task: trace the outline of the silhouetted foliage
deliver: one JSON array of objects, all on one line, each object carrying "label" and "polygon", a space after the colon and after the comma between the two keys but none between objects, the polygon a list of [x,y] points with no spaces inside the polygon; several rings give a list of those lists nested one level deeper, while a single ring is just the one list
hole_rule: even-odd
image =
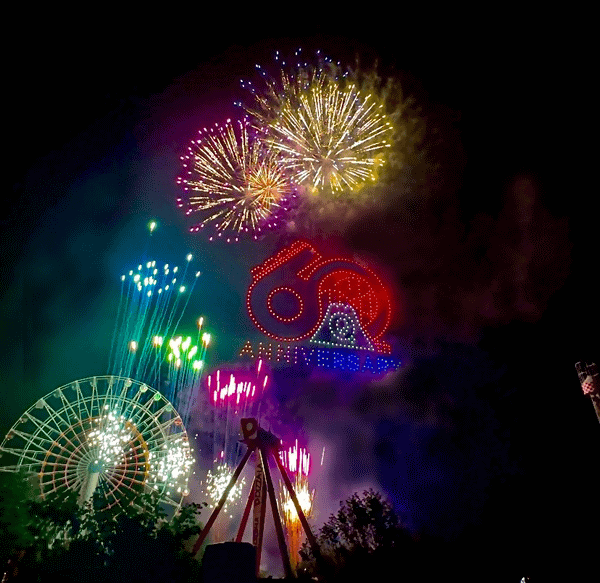
[{"label": "silhouetted foliage", "polygon": [[340,504],[340,510],[323,525],[317,535],[317,540],[322,555],[329,568],[329,572],[324,574],[308,544],[304,544],[300,552],[303,561],[299,567],[299,572],[333,581],[370,580],[379,581],[396,579],[400,569],[402,574],[402,581],[410,581],[409,565],[413,565],[410,555],[414,547],[414,542],[410,532],[393,510],[391,504],[384,499],[381,494],[372,490],[363,491],[362,496],[356,493]]},{"label": "silhouetted foliage", "polygon": [[13,566],[17,564],[16,581],[41,583],[59,580],[66,583],[99,583],[119,581],[142,583],[175,580],[182,582],[198,580],[200,566],[189,551],[189,539],[199,534],[201,527],[197,516],[206,503],[185,505],[169,520],[155,492],[133,495],[113,508],[102,511],[94,510],[94,499],[82,506],[77,503],[77,493],[70,492],[40,498],[24,476],[16,474],[0,474],[0,533],[2,572],[6,570],[8,560],[13,556]]}]

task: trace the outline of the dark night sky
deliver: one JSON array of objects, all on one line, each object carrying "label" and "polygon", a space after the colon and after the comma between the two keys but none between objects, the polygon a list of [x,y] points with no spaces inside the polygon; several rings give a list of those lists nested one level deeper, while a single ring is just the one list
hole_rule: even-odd
[{"label": "dark night sky", "polygon": [[217,338],[214,361],[227,361],[250,331],[241,302],[248,268],[264,259],[275,246],[239,246],[240,255],[186,234],[186,222],[175,207],[178,158],[198,128],[236,113],[231,101],[239,95],[239,77],[253,75],[254,62],[266,63],[276,48],[322,49],[341,59],[379,55],[382,70],[395,71],[443,139],[434,149],[443,166],[437,178],[419,183],[419,165],[410,176],[416,186],[393,191],[390,204],[341,234],[348,247],[379,260],[400,292],[403,313],[393,333],[407,363],[399,376],[377,386],[358,386],[347,393],[337,386],[281,384],[281,405],[303,419],[305,428],[338,454],[328,477],[331,501],[323,505],[323,520],[342,496],[368,484],[383,488],[416,529],[457,543],[457,566],[477,556],[500,563],[511,577],[587,560],[592,545],[589,532],[600,516],[591,492],[600,490],[597,468],[600,429],[591,404],[582,397],[573,363],[599,358],[595,338],[598,322],[597,291],[591,282],[597,247],[596,224],[575,176],[565,179],[568,159],[557,136],[562,123],[553,73],[560,47],[523,19],[478,32],[408,17],[383,29],[346,28],[344,36],[331,36],[332,28],[284,30],[274,39],[250,26],[188,29],[130,26],[69,30],[64,27],[28,26],[27,50],[15,51],[7,73],[8,183],[2,227],[2,410],[0,425],[4,432],[34,399],[71,380],[105,372],[117,277],[145,250],[145,222],[157,217],[162,229],[152,243],[170,261],[194,251],[204,272],[199,302]]}]

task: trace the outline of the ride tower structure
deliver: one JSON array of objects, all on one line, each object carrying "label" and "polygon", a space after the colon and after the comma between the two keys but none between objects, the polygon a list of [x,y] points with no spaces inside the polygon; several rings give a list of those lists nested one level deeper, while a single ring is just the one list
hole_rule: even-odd
[{"label": "ride tower structure", "polygon": [[286,578],[294,576],[285,537],[268,460],[273,459],[282,477],[283,482],[291,498],[312,551],[317,561],[323,562],[319,547],[300,504],[291,481],[279,455],[281,444],[280,440],[270,432],[260,428],[256,418],[242,418],[241,425],[243,437],[242,441],[248,449],[239,463],[221,497],[194,545],[192,553],[196,554],[209,534],[210,530],[227,500],[229,493],[236,483],[242,471],[252,454],[256,454],[255,475],[238,531],[235,542],[241,543],[244,535],[251,510],[254,508],[252,536],[252,542],[256,549],[256,573],[258,577],[260,565],[266,512],[266,498],[268,494],[281,557]]}]

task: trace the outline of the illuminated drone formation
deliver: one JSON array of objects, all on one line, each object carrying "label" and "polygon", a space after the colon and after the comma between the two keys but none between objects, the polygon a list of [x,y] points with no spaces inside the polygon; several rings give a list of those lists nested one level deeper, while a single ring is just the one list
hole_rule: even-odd
[{"label": "illuminated drone formation", "polygon": [[334,257],[322,254],[308,241],[297,240],[268,258],[251,270],[252,280],[248,288],[246,300],[248,315],[258,330],[279,343],[246,341],[239,354],[240,358],[259,358],[280,365],[311,367],[381,375],[396,370],[401,364],[400,359],[391,354],[391,344],[384,338],[392,319],[392,302],[390,290],[374,272],[362,262],[349,257]]},{"label": "illuminated drone formation", "polygon": [[280,214],[286,212],[294,197],[294,192],[286,170],[286,166],[274,150],[261,141],[249,135],[249,125],[246,119],[235,124],[228,119],[226,125],[202,130],[198,139],[192,142],[187,155],[182,157],[185,174],[178,178],[178,183],[183,185],[187,197],[178,199],[179,207],[187,206],[186,214],[200,212],[203,216],[202,220],[190,229],[194,232],[211,223],[215,230],[214,236],[223,238],[228,241],[237,241],[241,235],[248,235],[256,239],[265,231],[276,228],[280,223]]},{"label": "illuminated drone formation", "polygon": [[[247,308],[251,319],[259,330],[273,339],[287,342],[298,341],[310,337],[324,345],[372,350],[389,353],[389,344],[382,338],[391,321],[391,305],[390,292],[373,271],[365,266],[349,258],[323,256],[307,241],[296,241],[252,269],[252,280],[247,293]],[[328,331],[324,333],[323,326],[326,322]]]},{"label": "illuminated drone formation", "polygon": [[16,472],[23,471],[37,478],[42,496],[54,493],[77,492],[81,504],[93,499],[95,508],[99,510],[117,506],[132,493],[157,492],[163,502],[178,509],[188,492],[188,478],[193,461],[187,435],[180,416],[171,403],[149,386],[128,378],[109,376],[98,376],[75,381],[59,388],[40,399],[26,411],[9,431],[0,447],[1,462],[0,471]]},{"label": "illuminated drone formation", "polygon": [[282,70],[280,81],[268,81],[265,93],[254,92],[256,104],[250,111],[257,118],[257,126],[262,129],[270,145],[281,154],[293,175],[294,182],[308,188],[313,194],[327,192],[338,194],[357,191],[366,183],[376,181],[379,167],[383,165],[387,149],[391,147],[394,131],[390,116],[386,115],[383,100],[374,93],[365,91],[345,76],[340,68],[331,64],[315,68],[301,68],[291,75]]}]

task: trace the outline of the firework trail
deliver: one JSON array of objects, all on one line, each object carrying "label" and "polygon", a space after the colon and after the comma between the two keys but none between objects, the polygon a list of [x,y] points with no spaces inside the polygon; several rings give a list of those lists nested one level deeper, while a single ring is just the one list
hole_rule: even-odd
[{"label": "firework trail", "polygon": [[182,273],[178,266],[160,265],[154,260],[138,265],[137,270],[130,270],[128,275],[121,275],[121,293],[112,344],[109,365],[109,373],[136,378],[143,378],[148,370],[154,363],[150,357],[153,349],[155,337],[166,336],[174,331],[184,312],[200,272],[197,272],[190,286],[187,280],[187,271],[193,255],[189,254],[186,258],[185,268]]},{"label": "firework trail", "polygon": [[[165,395],[176,404],[177,409],[183,419],[188,420],[195,401],[196,390],[199,385],[204,366],[208,346],[210,342],[210,334],[205,332],[201,334],[202,318],[198,322],[198,332],[196,344],[192,345],[192,337],[175,336],[169,340],[166,358],[168,365],[167,378],[165,382]],[[156,344],[162,345],[163,341],[162,337],[155,337]]]},{"label": "firework trail", "polygon": [[395,131],[391,116],[386,114],[385,101],[374,89],[363,87],[346,72],[329,60],[322,61],[318,66],[300,65],[290,74],[283,67],[279,79],[270,79],[264,75],[266,88],[263,92],[251,87],[255,103],[246,109],[254,117],[256,125],[270,146],[282,156],[294,182],[303,186],[312,193],[340,195],[359,190],[366,184],[377,180],[379,169],[385,162],[386,154],[392,144]]},{"label": "firework trail", "polygon": [[189,273],[192,255],[188,253],[184,269],[166,264],[161,265],[155,260],[148,261],[121,277],[121,290],[111,347],[108,369],[109,374],[129,377],[145,382],[162,391],[187,422],[193,402],[193,396],[202,375],[210,334],[201,331],[203,318],[198,320],[197,342],[192,346],[192,336],[175,335],[201,272]]},{"label": "firework trail", "polygon": [[179,207],[187,206],[186,214],[198,212],[205,217],[189,229],[195,233],[209,223],[215,230],[209,239],[221,237],[228,242],[239,240],[240,236],[249,236],[257,239],[266,232],[282,225],[295,197],[295,193],[287,174],[285,166],[275,150],[249,134],[249,122],[245,119],[236,123],[228,119],[225,125],[201,130],[199,138],[191,143],[188,154],[182,157],[184,173],[177,182],[183,185],[186,196],[177,200]]},{"label": "firework trail", "polygon": [[237,369],[218,369],[206,378],[206,385],[208,392],[209,400],[213,407],[213,455],[216,459],[218,455],[231,465],[236,465],[241,452],[238,436],[239,420],[245,417],[258,415],[260,405],[265,395],[270,376],[266,366],[262,360],[258,360],[255,366],[251,370]]}]

